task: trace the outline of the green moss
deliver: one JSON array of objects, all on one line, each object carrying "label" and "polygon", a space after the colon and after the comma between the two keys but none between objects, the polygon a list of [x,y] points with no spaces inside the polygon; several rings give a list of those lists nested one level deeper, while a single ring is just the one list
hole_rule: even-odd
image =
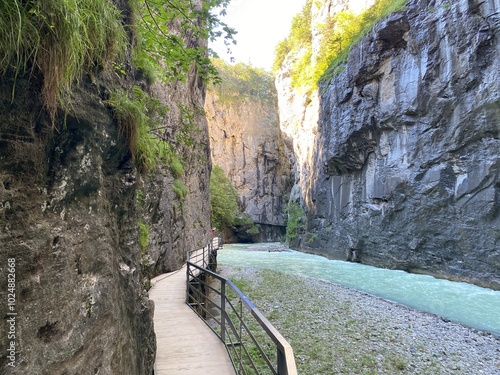
[{"label": "green moss", "polygon": [[314,234],[310,234],[310,236],[308,240],[307,241],[308,244],[310,244],[314,242],[314,240],[315,242],[318,236],[315,232]]},{"label": "green moss", "polygon": [[141,220],[139,224],[140,234],[140,242],[141,252],[142,254],[146,250],[149,243],[149,226],[143,222]]},{"label": "green moss", "polygon": [[142,206],[144,203],[144,193],[141,189],[137,189],[136,192],[136,199],[139,206]]}]

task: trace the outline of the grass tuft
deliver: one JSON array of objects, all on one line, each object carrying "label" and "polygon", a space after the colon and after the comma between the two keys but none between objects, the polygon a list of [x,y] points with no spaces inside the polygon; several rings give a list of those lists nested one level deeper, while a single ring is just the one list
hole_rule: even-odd
[{"label": "grass tuft", "polygon": [[2,0],[0,6],[0,74],[12,73],[17,77],[26,73],[36,76],[40,74],[43,78],[42,92],[45,106],[54,120],[58,103],[64,108],[68,108],[71,89],[74,82],[80,79],[85,70],[95,66],[103,67],[114,60],[123,58],[128,43],[126,33],[122,23],[122,15],[110,0],[29,0],[24,1],[14,0]]},{"label": "grass tuft", "polygon": [[[113,109],[114,116],[118,124],[118,128],[120,132],[125,138],[129,150],[140,171],[145,172],[158,165],[160,161],[167,163],[175,159],[180,163],[173,153],[172,146],[166,142],[156,134],[156,130],[160,125],[161,120],[165,115],[167,111],[167,107],[160,103],[158,99],[153,98],[137,86],[134,86],[130,93],[123,90],[117,90],[112,93],[106,103]],[[183,170],[176,165],[175,171]]]}]

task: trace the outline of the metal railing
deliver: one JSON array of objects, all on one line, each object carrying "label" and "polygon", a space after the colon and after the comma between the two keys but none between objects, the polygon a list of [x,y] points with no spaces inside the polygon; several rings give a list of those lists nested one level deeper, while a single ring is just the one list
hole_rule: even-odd
[{"label": "metal railing", "polygon": [[195,250],[188,251],[187,256],[187,261],[192,263],[204,269],[215,270],[215,268],[213,269],[210,267],[216,267],[216,257],[218,249],[222,248],[222,239],[219,237],[213,237],[209,243],[203,247]]},{"label": "metal railing", "polygon": [[[225,345],[235,369],[239,375],[256,374],[297,375],[297,371],[293,351],[290,345],[277,330],[240,290],[233,282],[217,274],[209,260],[201,262],[199,257],[200,253],[208,255],[207,259],[214,258],[209,255],[209,250],[216,253],[217,249],[211,243],[203,252],[190,252],[193,257],[188,256],[187,269],[187,293],[186,302],[209,326],[218,336]],[[191,259],[199,261],[194,263]]]}]

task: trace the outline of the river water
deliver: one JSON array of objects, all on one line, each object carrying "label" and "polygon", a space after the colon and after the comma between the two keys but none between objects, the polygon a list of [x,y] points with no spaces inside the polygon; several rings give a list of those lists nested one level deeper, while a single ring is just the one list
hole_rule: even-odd
[{"label": "river water", "polygon": [[397,270],[390,270],[354,263],[327,259],[321,256],[303,253],[291,250],[281,251],[266,251],[266,249],[276,248],[278,244],[231,244],[218,251],[218,263],[234,266],[266,268],[293,274],[316,278],[355,289],[423,311],[434,314],[459,323],[500,336],[500,291],[496,291],[466,283],[438,279],[431,276],[413,274]]}]

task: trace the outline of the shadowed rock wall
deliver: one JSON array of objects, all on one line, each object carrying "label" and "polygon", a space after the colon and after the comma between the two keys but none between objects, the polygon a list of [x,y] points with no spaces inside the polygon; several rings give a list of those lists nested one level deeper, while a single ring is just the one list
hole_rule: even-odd
[{"label": "shadowed rock wall", "polygon": [[[180,268],[186,258],[186,251],[206,243],[210,237],[210,221],[208,186],[210,165],[206,121],[202,113],[205,86],[193,67],[185,81],[167,85],[158,84],[150,90],[170,109],[162,124],[166,130],[163,138],[174,144],[175,151],[184,164],[183,176],[176,176],[188,189],[183,199],[173,191],[173,174],[166,164],[142,174],[138,172],[123,133],[119,131],[111,109],[106,102],[114,88],[130,88],[136,84],[149,91],[144,81],[135,81],[130,68],[126,78],[119,78],[115,71],[96,69],[91,74],[85,75],[73,86],[72,103],[65,116],[61,108],[53,125],[43,105],[41,94],[41,77],[34,75],[17,77],[14,91],[14,78],[7,73],[0,81],[0,287],[0,333],[0,374],[90,375],[101,374],[139,375],[152,373],[156,345],[152,318],[154,307],[147,297],[148,279],[160,273]],[[15,309],[7,311],[7,280],[8,259],[15,259]],[[149,228],[148,245],[142,249],[140,242],[140,222]],[[7,355],[11,340],[16,344],[15,368],[10,368]],[[6,334],[13,326],[16,336],[9,340]],[[207,43],[190,37],[190,43]],[[13,317],[16,325],[12,325],[6,320]],[[181,132],[186,142],[178,141]],[[15,316],[6,315],[15,310]]]},{"label": "shadowed rock wall", "polygon": [[[0,239],[2,246],[0,253],[1,284],[0,299],[7,302],[7,258],[15,259],[15,313],[16,368],[7,366],[7,339],[6,304],[2,303],[1,369],[4,374],[93,374],[97,373],[150,374],[154,358],[155,342],[152,324],[152,307],[142,282],[139,256],[137,216],[135,206],[135,186],[137,175],[123,140],[119,135],[111,113],[101,102],[96,85],[82,83],[74,93],[76,104],[68,114],[65,125],[54,130],[43,108],[37,88],[20,79],[17,85],[15,99],[11,102],[11,83],[2,84],[0,91],[1,140],[0,153]],[[63,124],[62,115],[56,123]]]}]

